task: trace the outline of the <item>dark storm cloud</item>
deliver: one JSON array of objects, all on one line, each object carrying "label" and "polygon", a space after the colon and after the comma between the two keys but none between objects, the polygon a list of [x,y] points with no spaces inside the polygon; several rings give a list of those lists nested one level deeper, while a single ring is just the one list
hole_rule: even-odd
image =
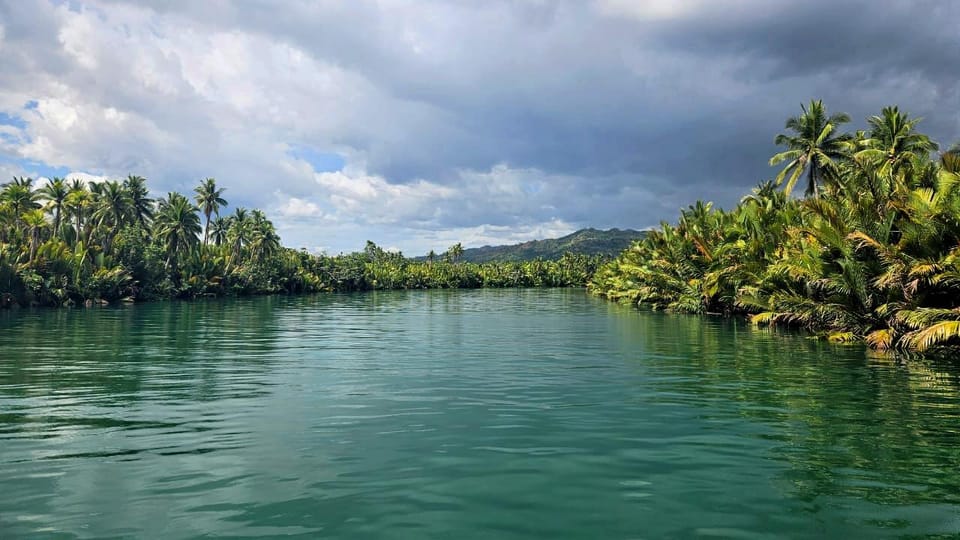
[{"label": "dark storm cloud", "polygon": [[[956,137],[957,70],[960,66],[960,5],[952,2],[854,2],[814,1],[786,3],[746,2],[725,10],[722,5],[702,5],[675,18],[637,19],[628,12],[602,12],[589,3],[488,2],[376,7],[362,2],[327,8],[304,2],[278,11],[273,2],[245,3],[243,10],[184,3],[178,8],[200,19],[256,31],[297,45],[363,74],[398,98],[428,105],[453,126],[439,137],[410,124],[408,139],[384,148],[369,140],[371,170],[399,181],[421,177],[442,179],[451,168],[483,168],[499,161],[556,172],[587,175],[608,175],[626,172],[667,177],[675,183],[715,182],[717,174],[742,187],[768,174],[764,164],[772,138],[786,116],[794,114],[802,101],[823,96],[834,108],[849,111],[858,122],[884,105],[895,102],[918,115],[938,117],[926,126],[939,138]],[[405,45],[404,32],[419,33],[427,50],[418,54]]]}]

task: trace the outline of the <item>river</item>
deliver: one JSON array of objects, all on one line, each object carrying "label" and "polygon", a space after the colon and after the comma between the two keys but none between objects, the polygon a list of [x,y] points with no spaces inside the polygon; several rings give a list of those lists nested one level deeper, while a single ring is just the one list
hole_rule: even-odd
[{"label": "river", "polygon": [[646,313],[593,298],[578,290],[405,291],[401,292],[157,303],[99,309],[27,310],[0,313],[0,538],[218,538],[222,537],[399,538],[869,538],[960,533],[960,376],[950,364],[871,358],[862,347],[837,346],[722,319]]}]

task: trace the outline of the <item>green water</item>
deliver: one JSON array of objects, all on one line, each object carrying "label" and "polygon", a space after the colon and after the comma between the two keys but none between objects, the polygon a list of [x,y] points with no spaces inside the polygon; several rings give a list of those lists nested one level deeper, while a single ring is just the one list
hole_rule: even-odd
[{"label": "green water", "polygon": [[726,320],[639,313],[568,290],[408,292],[140,305],[109,309],[0,312],[0,538],[193,538],[300,536],[306,538],[823,538],[920,537],[960,533],[960,378],[949,365],[869,359],[861,348],[837,348],[791,335],[772,334]]}]

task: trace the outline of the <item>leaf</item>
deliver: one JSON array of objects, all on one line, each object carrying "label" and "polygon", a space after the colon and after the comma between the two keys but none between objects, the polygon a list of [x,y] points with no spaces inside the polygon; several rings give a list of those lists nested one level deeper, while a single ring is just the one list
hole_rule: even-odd
[{"label": "leaf", "polygon": [[888,329],[883,329],[872,332],[866,336],[865,341],[871,348],[879,350],[889,350],[893,344],[893,330],[886,328]]},{"label": "leaf", "polygon": [[828,341],[835,343],[846,343],[853,342],[858,340],[856,336],[853,332],[845,331],[840,332],[834,332],[828,335]]},{"label": "leaf", "polygon": [[909,334],[904,337],[903,341],[907,348],[913,350],[920,352],[926,351],[934,347],[942,345],[951,340],[960,337],[960,320],[952,320],[950,321],[941,321],[921,330]]}]

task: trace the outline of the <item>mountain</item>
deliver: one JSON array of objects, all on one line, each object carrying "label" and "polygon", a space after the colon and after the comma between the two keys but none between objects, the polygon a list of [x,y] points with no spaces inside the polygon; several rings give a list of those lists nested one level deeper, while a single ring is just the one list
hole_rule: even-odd
[{"label": "mountain", "polygon": [[554,239],[535,240],[518,244],[464,249],[460,260],[475,263],[498,261],[524,261],[542,258],[547,260],[560,258],[566,252],[589,255],[602,255],[613,258],[633,242],[643,238],[646,233],[642,231],[613,229],[605,230],[588,228],[579,230],[569,235]]}]

